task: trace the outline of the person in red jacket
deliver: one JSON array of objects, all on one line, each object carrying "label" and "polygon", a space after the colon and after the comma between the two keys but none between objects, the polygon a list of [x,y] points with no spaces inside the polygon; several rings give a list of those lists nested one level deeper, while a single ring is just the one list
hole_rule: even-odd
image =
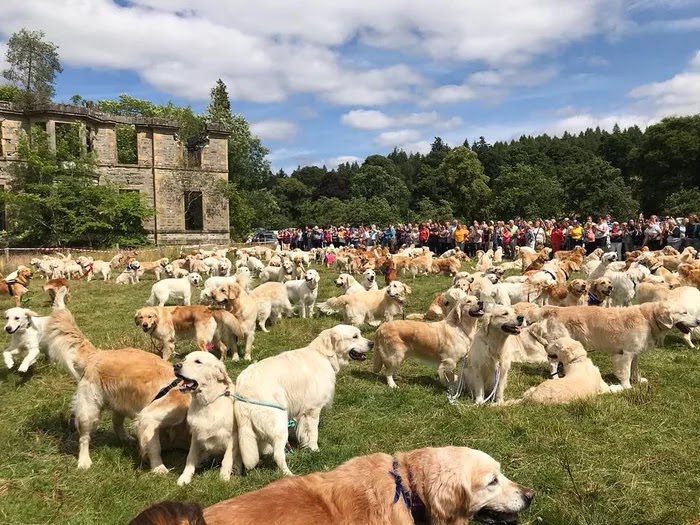
[{"label": "person in red jacket", "polygon": [[552,252],[555,253],[561,249],[562,241],[563,243],[564,232],[562,228],[561,224],[557,224],[551,233],[551,238]]},{"label": "person in red jacket", "polygon": [[422,224],[419,230],[419,242],[421,247],[426,246],[428,241],[429,235],[429,230],[425,224]]}]

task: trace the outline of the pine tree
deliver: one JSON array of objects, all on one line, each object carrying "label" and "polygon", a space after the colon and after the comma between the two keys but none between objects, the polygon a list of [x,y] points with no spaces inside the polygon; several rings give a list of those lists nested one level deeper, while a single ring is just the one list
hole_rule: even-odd
[{"label": "pine tree", "polygon": [[28,109],[50,102],[55,92],[54,85],[56,74],[63,71],[57,51],[58,47],[52,43],[43,41],[45,34],[41,31],[31,32],[26,29],[13,34],[8,41],[6,58],[9,68],[3,70],[3,77],[21,89],[22,93],[18,95],[16,102]]},{"label": "pine tree", "polygon": [[220,124],[226,127],[227,130],[231,131],[233,124],[233,119],[231,111],[231,106],[226,85],[221,79],[218,79],[215,85],[210,92],[210,101],[207,107],[207,120],[210,122]]}]

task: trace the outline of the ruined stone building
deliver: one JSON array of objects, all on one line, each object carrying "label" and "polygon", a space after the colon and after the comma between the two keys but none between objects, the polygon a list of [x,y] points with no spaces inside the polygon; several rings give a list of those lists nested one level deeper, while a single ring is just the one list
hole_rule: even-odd
[{"label": "ruined stone building", "polygon": [[[147,206],[156,210],[156,215],[144,224],[152,241],[158,244],[226,244],[229,240],[229,212],[225,186],[228,176],[228,134],[220,127],[210,126],[198,147],[187,149],[180,140],[177,123],[165,119],[116,116],[80,106],[55,104],[37,111],[23,112],[11,103],[0,102],[0,184],[2,191],[11,184],[8,167],[12,162],[18,162],[17,149],[21,135],[37,124],[45,129],[49,138],[49,145],[55,149],[57,135],[68,125],[79,133],[79,139],[88,151],[94,152],[100,184],[111,182],[119,186],[121,191],[139,191]],[[0,229],[5,229],[4,217],[2,213]]]}]

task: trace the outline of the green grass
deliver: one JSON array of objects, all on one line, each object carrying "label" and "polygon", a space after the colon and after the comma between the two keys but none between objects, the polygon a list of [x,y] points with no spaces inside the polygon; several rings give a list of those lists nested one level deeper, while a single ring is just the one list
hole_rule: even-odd
[{"label": "green grass", "polygon": [[[332,468],[352,457],[380,451],[387,452],[430,446],[461,445],[482,449],[500,461],[505,475],[538,491],[534,503],[521,521],[526,524],[640,525],[697,523],[700,512],[700,410],[700,356],[684,347],[679,336],[668,336],[665,347],[643,355],[640,364],[650,386],[565,406],[474,407],[466,398],[450,406],[433,370],[413,362],[403,366],[398,390],[390,390],[382,379],[371,373],[371,361],[350,364],[338,374],[334,406],[322,414],[318,453],[297,450],[288,457],[290,467],[297,475]],[[123,524],[148,505],[163,499],[194,500],[206,505],[261,487],[280,476],[269,459],[251,473],[221,483],[216,469],[198,470],[191,485],[179,489],[175,482],[184,465],[185,451],[166,452],[163,461],[174,470],[166,477],[152,476],[139,458],[135,444],[119,442],[111,431],[111,421],[106,413],[90,447],[94,466],[87,471],[77,471],[77,436],[70,422],[70,401],[75,385],[68,375],[41,358],[27,378],[6,370],[0,371],[0,445],[0,524]],[[147,349],[151,343],[133,324],[132,315],[147,299],[152,280],[134,287],[118,286],[111,283],[72,283],[73,301],[68,304],[80,326],[95,345],[105,348],[135,345]],[[282,321],[267,334],[257,333],[254,356],[255,360],[306,345],[317,333],[339,321],[327,317],[313,320],[291,319]],[[450,278],[436,277],[413,280],[407,312],[423,312],[435,293],[449,286]],[[512,399],[545,378],[543,366],[515,365],[505,397]],[[36,281],[29,306],[41,312],[49,312]],[[336,294],[330,272],[322,271],[321,298]],[[591,355],[609,381],[612,366],[607,355]],[[232,378],[245,367],[245,363],[227,363]],[[182,354],[194,348],[184,342],[177,347]],[[10,307],[9,299],[2,298],[2,308]]]}]

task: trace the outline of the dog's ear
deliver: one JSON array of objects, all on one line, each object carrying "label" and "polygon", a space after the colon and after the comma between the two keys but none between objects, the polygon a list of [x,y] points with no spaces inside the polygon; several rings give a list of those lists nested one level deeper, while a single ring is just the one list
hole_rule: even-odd
[{"label": "dog's ear", "polygon": [[489,333],[491,323],[492,315],[493,314],[486,314],[483,316],[484,328],[485,334],[488,335]]},{"label": "dog's ear", "polygon": [[410,295],[412,292],[411,288],[409,286],[405,285],[404,284],[405,293],[406,295]]},{"label": "dog's ear", "polygon": [[[424,492],[422,496],[431,516],[431,522],[440,523],[467,523],[470,506],[470,488],[465,484],[469,482],[462,472],[456,472],[460,470],[470,468],[457,460],[455,463],[439,471],[437,475],[433,472],[427,472],[425,468],[414,468],[417,483],[422,483]],[[433,463],[426,460],[425,463]]]},{"label": "dog's ear", "polygon": [[134,318],[135,325],[138,326],[140,325],[139,314],[140,314],[140,310],[135,313]]},{"label": "dog's ear", "polygon": [[37,313],[32,310],[28,309],[25,309],[25,315],[27,315],[29,317],[40,317],[40,314]]},{"label": "dog's ear", "polygon": [[228,386],[233,386],[232,382],[228,375],[226,368],[223,362],[217,360],[215,367],[215,377],[218,382],[225,384]]},{"label": "dog's ear", "polygon": [[659,323],[663,326],[669,329],[673,328],[674,324],[670,307],[667,303],[658,303],[656,309],[656,318]]}]

